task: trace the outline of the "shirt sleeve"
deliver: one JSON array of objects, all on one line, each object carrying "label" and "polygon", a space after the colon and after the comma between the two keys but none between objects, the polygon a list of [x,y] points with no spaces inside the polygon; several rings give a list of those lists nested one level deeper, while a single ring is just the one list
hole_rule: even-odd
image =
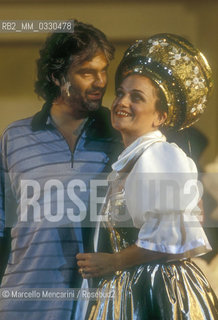
[{"label": "shirt sleeve", "polygon": [[2,146],[3,142],[1,138],[0,143],[0,237],[3,237],[4,233],[5,221],[5,187],[4,189],[5,183],[4,181],[5,171],[3,163],[3,148]]},{"label": "shirt sleeve", "polygon": [[187,257],[199,255],[205,253],[211,249],[210,245],[199,221],[200,210],[198,204],[203,192],[201,184],[198,180],[198,175],[196,165],[177,145],[164,142],[157,142],[146,149],[133,168],[126,180],[125,187],[126,202],[129,213],[133,221],[134,226],[140,229],[138,235],[137,246],[154,251],[171,254],[178,254],[182,257]]}]

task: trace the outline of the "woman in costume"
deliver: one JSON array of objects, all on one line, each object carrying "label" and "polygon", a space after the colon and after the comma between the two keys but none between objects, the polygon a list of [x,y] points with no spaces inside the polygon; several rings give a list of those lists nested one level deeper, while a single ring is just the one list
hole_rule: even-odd
[{"label": "woman in costume", "polygon": [[[143,319],[154,320],[164,319],[169,320],[180,319],[213,320],[218,319],[218,306],[217,299],[207,280],[197,266],[190,259],[212,250],[199,221],[199,211],[198,204],[202,194],[201,184],[197,180],[197,170],[193,161],[175,144],[170,144],[159,130],[161,126],[180,130],[193,124],[204,110],[212,85],[210,68],[204,56],[186,40],[181,37],[170,34],[158,34],[144,41],[138,41],[127,50],[116,72],[116,97],[113,103],[111,114],[113,127],[120,131],[126,148],[112,167],[113,171],[109,176],[109,189],[102,210],[101,228],[97,228],[95,238],[96,253],[77,254],[79,270],[85,278],[100,278],[98,285],[97,298],[95,302],[90,301],[86,319],[111,320],[139,320]],[[104,253],[104,244],[108,246]]]}]

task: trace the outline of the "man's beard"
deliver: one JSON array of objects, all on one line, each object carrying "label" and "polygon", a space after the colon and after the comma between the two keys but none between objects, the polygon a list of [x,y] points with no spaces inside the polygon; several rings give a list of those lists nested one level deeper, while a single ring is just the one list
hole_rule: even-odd
[{"label": "man's beard", "polygon": [[[85,94],[83,98],[81,95],[81,97],[83,100],[83,105],[86,109],[90,111],[94,111],[98,110],[102,103],[102,101],[105,91],[106,88],[93,88],[95,89],[90,89],[85,91]],[[97,95],[99,97],[95,99],[90,99],[90,95],[93,96]]]},{"label": "man's beard", "polygon": [[[103,96],[105,92],[105,88],[103,89],[90,89],[86,91],[84,95],[82,95],[79,89],[71,85],[71,83],[67,82],[66,83],[64,89],[68,103],[74,108],[75,114],[85,117],[90,113],[98,110],[100,107],[102,103]],[[101,99],[89,99],[89,97],[88,96],[94,93],[98,91],[101,95]]]},{"label": "man's beard", "polygon": [[82,104],[84,109],[90,112],[92,112],[97,111],[100,107],[102,103],[102,98],[101,100],[91,101],[87,99],[86,98],[86,102],[83,98]]},{"label": "man's beard", "polygon": [[87,111],[88,113],[91,112],[97,111],[100,107],[101,106],[104,93],[105,90],[101,90],[102,96],[102,98],[101,99],[97,99],[95,100],[89,99],[88,95],[92,92],[88,91],[84,93],[86,94],[83,96],[82,95],[78,93],[71,98],[71,100],[73,104],[76,100],[78,104],[78,107],[80,104],[79,110]]},{"label": "man's beard", "polygon": [[76,118],[84,118],[88,117],[91,113],[96,111],[100,108],[102,103],[102,99],[96,100],[95,101],[88,99],[85,95],[85,98],[79,94],[75,95],[71,95],[68,98],[69,103],[74,110],[74,114]]}]

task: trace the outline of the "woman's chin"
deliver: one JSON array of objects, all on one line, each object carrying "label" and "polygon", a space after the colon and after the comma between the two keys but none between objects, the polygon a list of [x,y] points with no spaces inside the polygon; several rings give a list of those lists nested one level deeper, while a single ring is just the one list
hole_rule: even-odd
[{"label": "woman's chin", "polygon": [[114,120],[112,118],[112,125],[114,129],[120,131],[124,130],[124,131],[126,130],[128,126],[124,121],[119,119],[117,120],[118,119]]},{"label": "woman's chin", "polygon": [[125,128],[126,127],[122,126],[122,124],[115,122],[113,123],[112,124],[113,128],[118,131],[123,132],[121,131],[125,130]]}]

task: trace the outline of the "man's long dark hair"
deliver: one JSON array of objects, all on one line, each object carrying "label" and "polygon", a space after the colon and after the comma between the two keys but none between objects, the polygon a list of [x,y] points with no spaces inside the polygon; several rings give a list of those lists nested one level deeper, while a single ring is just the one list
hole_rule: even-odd
[{"label": "man's long dark hair", "polygon": [[60,95],[60,87],[54,83],[54,78],[61,82],[61,78],[66,75],[69,68],[72,64],[76,66],[82,64],[84,61],[92,59],[95,54],[98,50],[102,50],[107,60],[110,61],[114,55],[114,48],[103,33],[91,25],[85,24],[74,19],[74,31],[71,33],[54,33],[48,37],[43,47],[40,51],[40,57],[37,61],[37,80],[35,83],[35,92],[47,102],[50,103]]}]

